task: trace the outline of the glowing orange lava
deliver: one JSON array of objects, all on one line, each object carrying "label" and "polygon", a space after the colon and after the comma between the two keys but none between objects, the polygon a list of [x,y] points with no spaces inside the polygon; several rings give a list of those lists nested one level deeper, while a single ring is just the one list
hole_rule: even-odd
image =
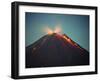
[{"label": "glowing orange lava", "polygon": [[54,33],[56,33],[60,34],[61,33],[61,29],[60,25],[55,26],[55,29],[54,30],[50,29],[51,28],[47,26],[45,29],[44,29],[46,33],[50,35]]},{"label": "glowing orange lava", "polygon": [[65,37],[67,36],[63,36],[63,38],[71,44],[74,45],[71,40],[72,39]]},{"label": "glowing orange lava", "polygon": [[48,33],[50,35],[54,33],[52,30],[49,30]]},{"label": "glowing orange lava", "polygon": [[68,38],[65,36],[62,37],[67,40]]},{"label": "glowing orange lava", "polygon": [[46,27],[45,30],[46,33],[50,35],[54,33],[53,30],[48,27]]}]

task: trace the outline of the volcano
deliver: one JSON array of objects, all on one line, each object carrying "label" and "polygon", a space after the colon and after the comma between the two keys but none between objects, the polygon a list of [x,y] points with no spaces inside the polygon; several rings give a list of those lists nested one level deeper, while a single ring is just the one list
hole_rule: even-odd
[{"label": "volcano", "polygon": [[64,34],[60,35],[62,34],[52,33],[54,34],[48,34],[44,36],[38,40],[34,43],[26,47],[26,68],[44,67],[49,67],[68,66],[89,65],[89,52],[83,48],[78,44],[75,42],[70,38],[66,35]]}]

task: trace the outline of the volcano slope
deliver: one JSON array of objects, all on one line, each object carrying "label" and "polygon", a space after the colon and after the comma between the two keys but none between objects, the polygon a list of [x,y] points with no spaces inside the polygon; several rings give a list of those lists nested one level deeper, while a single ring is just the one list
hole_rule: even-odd
[{"label": "volcano slope", "polygon": [[49,67],[64,66],[74,66],[79,65],[77,66],[82,65],[89,65],[89,52],[76,43],[70,38],[66,35],[64,34],[62,35],[54,33],[50,35],[45,35],[45,36],[41,38],[37,41],[34,43],[26,47],[26,63],[25,61],[26,65],[25,63],[26,68],[44,67]]}]

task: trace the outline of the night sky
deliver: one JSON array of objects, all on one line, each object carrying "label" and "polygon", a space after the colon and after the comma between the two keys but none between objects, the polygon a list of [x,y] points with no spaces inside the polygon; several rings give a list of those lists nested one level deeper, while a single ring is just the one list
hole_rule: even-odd
[{"label": "night sky", "polygon": [[64,34],[68,35],[71,39],[77,43],[88,51],[89,51],[89,16],[87,15],[75,15],[61,14],[57,14],[41,13],[34,13],[26,12],[25,15],[25,36],[26,34],[25,39],[25,45],[27,46],[33,43],[43,36],[47,34],[46,31],[46,29],[51,28],[49,29],[55,30],[56,27],[59,26],[61,30],[61,33]]}]

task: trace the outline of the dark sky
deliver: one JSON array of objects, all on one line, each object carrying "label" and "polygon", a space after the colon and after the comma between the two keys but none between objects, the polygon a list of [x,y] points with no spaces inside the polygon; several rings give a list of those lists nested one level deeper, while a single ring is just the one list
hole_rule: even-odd
[{"label": "dark sky", "polygon": [[61,28],[61,33],[63,33],[67,35],[73,40],[78,43],[78,44],[84,48],[88,51],[89,51],[89,16],[87,15],[75,15],[61,14],[57,14],[41,13],[34,13],[26,12],[25,15],[25,33],[26,35],[25,39],[26,43],[25,41],[26,44],[25,45],[27,46],[33,43],[43,36],[47,34],[46,31],[47,33],[46,29],[48,29],[48,28],[54,31],[57,26],[59,26],[60,30]]}]

